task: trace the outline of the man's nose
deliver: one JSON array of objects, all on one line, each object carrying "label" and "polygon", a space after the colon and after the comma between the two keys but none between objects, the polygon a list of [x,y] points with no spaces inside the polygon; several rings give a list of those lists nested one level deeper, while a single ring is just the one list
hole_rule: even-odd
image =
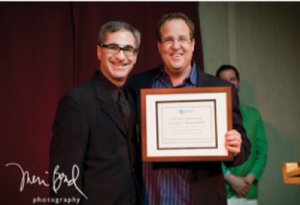
[{"label": "man's nose", "polygon": [[181,46],[181,45],[177,39],[174,39],[172,46],[172,48],[176,50],[180,48]]},{"label": "man's nose", "polygon": [[115,54],[116,58],[120,59],[121,60],[125,59],[127,57],[124,52],[124,50],[120,50],[119,53]]}]

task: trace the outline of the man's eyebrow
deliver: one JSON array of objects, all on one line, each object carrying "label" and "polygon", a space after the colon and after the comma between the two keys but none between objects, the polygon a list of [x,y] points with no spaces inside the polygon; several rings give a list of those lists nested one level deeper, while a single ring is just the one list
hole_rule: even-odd
[{"label": "man's eyebrow", "polygon": [[134,49],[134,47],[130,45],[126,45],[122,48],[130,48]]},{"label": "man's eyebrow", "polygon": [[106,45],[115,46],[120,46],[118,44],[114,43],[110,43]]},{"label": "man's eyebrow", "polygon": [[122,47],[118,44],[116,43],[110,43],[106,45],[116,46],[122,48],[133,48],[135,47],[129,44],[126,45]]}]

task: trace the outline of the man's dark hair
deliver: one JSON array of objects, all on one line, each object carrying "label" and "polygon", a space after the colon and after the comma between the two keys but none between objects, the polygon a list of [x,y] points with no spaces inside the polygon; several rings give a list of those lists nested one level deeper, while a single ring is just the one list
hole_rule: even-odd
[{"label": "man's dark hair", "polygon": [[183,13],[179,12],[173,12],[171,13],[170,13],[163,15],[159,21],[158,20],[157,27],[157,37],[158,41],[161,41],[161,28],[163,24],[167,21],[173,20],[176,19],[180,19],[184,21],[188,25],[190,33],[190,37],[193,38],[194,38],[194,24],[190,18]]},{"label": "man's dark hair", "polygon": [[238,81],[240,81],[239,73],[238,71],[234,66],[230,65],[222,65],[216,72],[216,77],[220,77],[220,73],[223,71],[229,70],[233,70],[235,73]]}]

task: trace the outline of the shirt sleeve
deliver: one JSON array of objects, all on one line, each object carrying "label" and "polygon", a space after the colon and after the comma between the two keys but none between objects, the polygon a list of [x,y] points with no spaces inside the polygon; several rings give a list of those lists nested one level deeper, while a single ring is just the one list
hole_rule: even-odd
[{"label": "shirt sleeve", "polygon": [[[74,197],[79,198],[83,196],[82,188],[82,176],[84,161],[85,150],[86,150],[88,139],[88,124],[87,119],[82,107],[75,97],[66,94],[59,103],[55,119],[53,125],[53,134],[50,146],[50,171],[49,175],[50,187],[50,193],[51,197]],[[71,185],[69,181],[76,177],[75,183]]]},{"label": "shirt sleeve", "polygon": [[237,91],[233,85],[232,86],[232,111],[233,125],[233,129],[234,129],[239,132],[241,136],[242,142],[240,149],[240,153],[235,156],[234,157],[233,161],[227,161],[223,163],[228,167],[230,167],[240,165],[247,161],[248,157],[250,156],[251,150],[251,144],[247,136],[245,129],[243,125],[243,122],[241,114],[239,107],[239,99],[237,93]]},{"label": "shirt sleeve", "polygon": [[256,181],[260,179],[262,175],[264,170],[267,163],[267,153],[268,145],[265,133],[263,122],[260,115],[258,111],[256,113],[255,120],[256,118],[255,129],[255,133],[256,141],[255,139],[256,147],[256,153],[252,153],[255,154],[255,161],[253,166],[251,170],[251,173],[256,177]]}]

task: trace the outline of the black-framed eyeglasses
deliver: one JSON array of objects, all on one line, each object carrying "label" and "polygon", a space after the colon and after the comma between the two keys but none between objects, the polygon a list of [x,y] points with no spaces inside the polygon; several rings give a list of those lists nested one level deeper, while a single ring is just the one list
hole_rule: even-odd
[{"label": "black-framed eyeglasses", "polygon": [[181,36],[177,38],[168,37],[164,39],[160,39],[162,40],[160,42],[166,45],[173,45],[176,40],[179,44],[183,45],[181,44],[185,44],[187,43],[193,39],[192,37],[185,36]]},{"label": "black-framed eyeglasses", "polygon": [[130,46],[126,46],[122,48],[120,47],[116,44],[111,44],[105,45],[107,44],[103,44],[100,46],[106,48],[109,53],[113,54],[117,54],[122,50],[126,56],[131,56],[135,55],[138,51],[138,49],[136,49]]}]

